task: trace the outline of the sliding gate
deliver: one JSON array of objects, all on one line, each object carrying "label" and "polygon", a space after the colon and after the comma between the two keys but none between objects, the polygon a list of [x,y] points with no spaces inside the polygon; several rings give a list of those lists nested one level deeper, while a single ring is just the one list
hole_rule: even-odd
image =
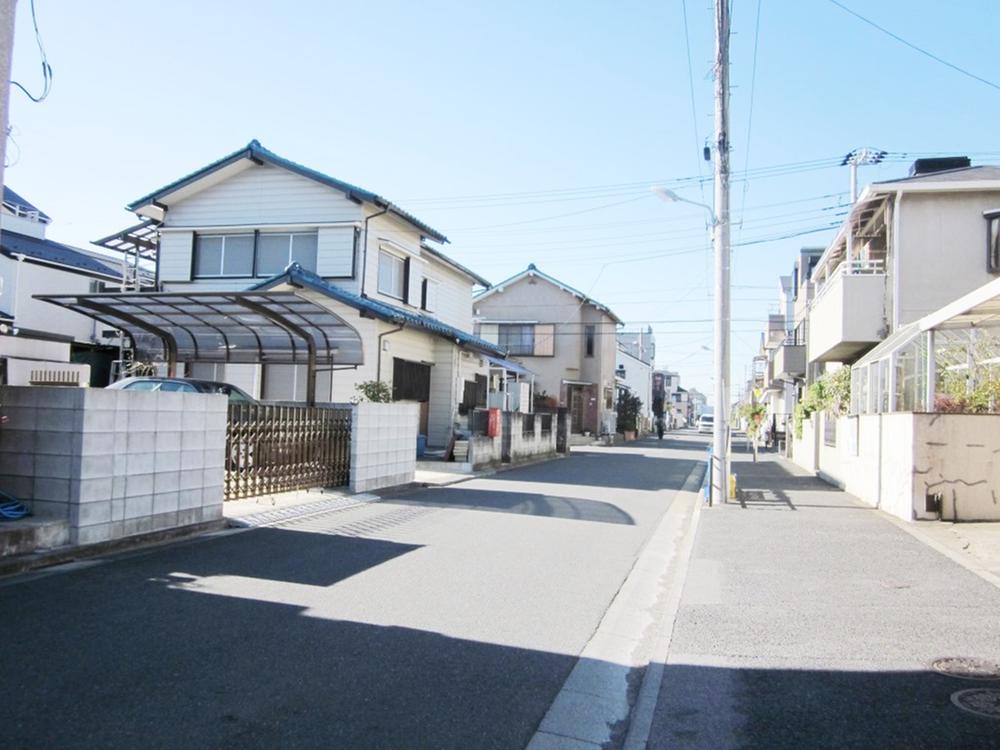
[{"label": "sliding gate", "polygon": [[291,405],[237,403],[229,405],[226,450],[225,499],[230,500],[308,488],[346,485],[349,481],[350,457],[351,409],[314,407]]}]

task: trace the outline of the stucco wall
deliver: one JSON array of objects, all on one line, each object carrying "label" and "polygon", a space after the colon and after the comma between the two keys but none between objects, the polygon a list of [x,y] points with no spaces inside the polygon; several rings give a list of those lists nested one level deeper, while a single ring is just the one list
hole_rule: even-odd
[{"label": "stucco wall", "polygon": [[0,488],[20,499],[29,500],[37,517],[69,520],[72,544],[88,544],[159,530],[217,520],[222,516],[227,399],[220,395],[67,388],[2,387],[0,395],[8,422],[0,430]]},{"label": "stucco wall", "polygon": [[351,456],[350,489],[356,493],[412,482],[416,466],[416,448],[419,408],[415,403],[397,402],[393,403],[361,403],[353,406],[351,433]]},{"label": "stucco wall", "polygon": [[914,430],[914,453],[912,499],[914,507],[923,509],[927,493],[940,493],[942,519],[965,521],[1000,521],[1000,415],[932,414],[917,414],[913,416]]}]

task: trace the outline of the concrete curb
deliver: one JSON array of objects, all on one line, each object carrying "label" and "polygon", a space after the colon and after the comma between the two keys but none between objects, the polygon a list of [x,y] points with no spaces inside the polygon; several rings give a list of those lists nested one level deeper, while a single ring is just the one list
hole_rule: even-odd
[{"label": "concrete curb", "polygon": [[13,576],[66,563],[140,549],[153,547],[179,541],[186,541],[225,529],[225,519],[221,519],[188,526],[147,533],[89,545],[58,548],[0,560],[0,577]]},{"label": "concrete curb", "polygon": [[703,503],[699,502],[694,509],[691,521],[680,543],[666,594],[666,602],[661,622],[661,629],[655,643],[651,660],[644,674],[638,697],[630,718],[629,728],[622,750],[644,750],[647,745],[658,700],[677,615],[682,597],[695,536]]},{"label": "concrete curb", "polygon": [[683,542],[692,532],[692,524],[697,523],[701,502],[689,486],[697,487],[703,467],[696,464],[648,540],[591,638],[582,650],[575,665],[527,746],[528,750],[568,750],[580,748],[598,748],[621,740],[627,727],[642,672],[649,664],[659,638],[665,601],[669,606],[672,580],[678,577],[672,566],[683,552]]}]

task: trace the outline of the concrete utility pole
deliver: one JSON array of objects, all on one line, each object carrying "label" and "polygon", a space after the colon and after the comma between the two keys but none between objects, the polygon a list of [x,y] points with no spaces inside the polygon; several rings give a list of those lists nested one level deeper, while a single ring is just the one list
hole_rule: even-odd
[{"label": "concrete utility pole", "polygon": [[715,378],[713,399],[714,407],[713,454],[710,498],[713,504],[725,502],[728,495],[729,473],[730,327],[730,226],[729,111],[729,41],[730,31],[729,0],[715,0],[716,61],[715,66],[715,206],[714,246],[715,258],[714,360]]},{"label": "concrete utility pole", "polygon": [[[852,150],[844,158],[840,166],[849,165],[850,169],[850,204],[852,209],[857,199],[857,169],[859,165],[879,164],[888,153],[878,149],[863,147]],[[848,216],[848,231],[846,239],[846,257],[850,273],[851,264],[854,260],[854,247],[853,227],[851,223],[851,217]]]},{"label": "concrete utility pole", "polygon": [[0,194],[4,184],[4,167],[6,155],[7,132],[9,119],[9,106],[11,74],[16,0],[0,0]]}]

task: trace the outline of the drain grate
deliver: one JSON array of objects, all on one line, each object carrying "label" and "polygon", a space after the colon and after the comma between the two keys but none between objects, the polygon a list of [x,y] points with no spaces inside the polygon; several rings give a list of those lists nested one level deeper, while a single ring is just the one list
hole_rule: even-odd
[{"label": "drain grate", "polygon": [[973,688],[959,691],[951,694],[951,700],[954,705],[963,710],[983,717],[1000,719],[1000,690],[989,688]]},{"label": "drain grate", "polygon": [[981,680],[1000,680],[1000,663],[983,659],[968,657],[946,657],[932,661],[932,668],[939,673],[958,678]]}]

